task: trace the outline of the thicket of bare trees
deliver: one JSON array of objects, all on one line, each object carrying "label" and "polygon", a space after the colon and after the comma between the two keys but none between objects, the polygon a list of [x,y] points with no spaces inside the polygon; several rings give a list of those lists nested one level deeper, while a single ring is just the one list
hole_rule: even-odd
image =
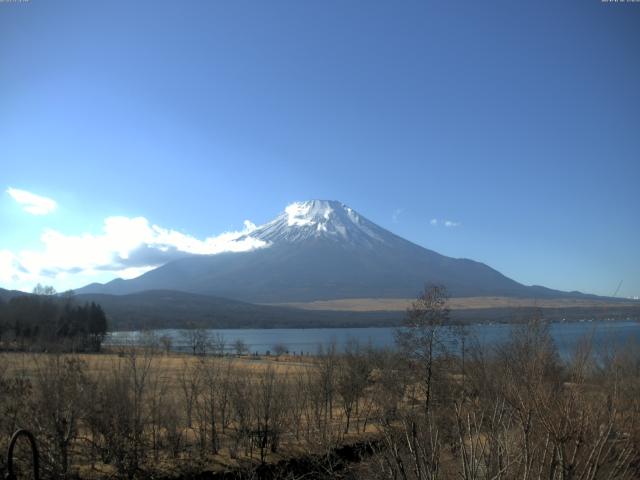
[{"label": "thicket of bare trees", "polygon": [[[619,350],[596,348],[586,339],[569,359],[559,356],[543,320],[538,318],[514,328],[509,341],[487,349],[467,339],[464,358],[460,354],[464,332],[447,327],[446,295],[442,289],[428,289],[408,311],[406,329],[398,333],[398,350],[378,350],[351,342],[342,352],[331,346],[303,363],[241,359],[209,354],[170,356],[150,338],[145,347],[122,351],[120,355],[95,356],[13,353],[0,357],[0,450],[4,450],[11,432],[20,427],[34,431],[40,445],[43,474],[49,478],[96,477],[140,478],[158,474],[173,475],[210,470],[215,462],[240,465],[276,461],[288,455],[313,454],[327,460],[315,475],[336,476],[331,452],[344,443],[369,442],[373,452],[356,471],[364,478],[412,479],[586,479],[637,478],[640,473],[640,353],[631,346]],[[0,462],[0,475],[4,477],[6,465]]]},{"label": "thicket of bare trees", "polygon": [[[442,322],[446,317],[446,296],[442,288],[434,287],[425,291],[408,312],[407,330],[399,334],[399,344],[415,369],[399,409],[379,423],[383,441],[378,450],[378,469],[371,472],[372,477],[402,479],[434,479],[441,478],[550,480],[636,478],[640,475],[639,461],[640,353],[633,345],[609,351],[585,339],[569,359],[561,359],[549,333],[549,325],[539,318],[514,326],[509,341],[492,347],[467,346],[464,356],[450,354],[440,336],[447,334]],[[449,346],[455,338],[464,339],[464,332],[452,331],[448,333]]]}]

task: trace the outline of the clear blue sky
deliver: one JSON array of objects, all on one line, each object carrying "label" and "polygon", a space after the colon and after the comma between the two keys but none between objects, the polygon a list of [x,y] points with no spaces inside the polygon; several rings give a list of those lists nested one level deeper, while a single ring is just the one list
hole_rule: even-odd
[{"label": "clear blue sky", "polygon": [[[28,288],[37,280],[63,288],[81,285],[87,278],[73,275],[84,266],[50,266],[61,275],[48,278],[44,268],[35,276],[24,264],[44,250],[43,231],[79,240],[101,236],[106,217],[143,217],[153,224],[201,239],[241,228],[245,218],[259,224],[271,219],[292,201],[319,198],[340,200],[397,234],[440,253],[483,261],[520,282],[611,295],[622,279],[621,296],[640,295],[640,3],[610,4],[598,0],[474,1],[168,1],[66,1],[32,0],[25,3],[0,3],[0,244],[5,272],[1,288]],[[58,207],[47,215],[31,215],[7,192],[10,187],[53,199]],[[113,275],[95,262],[101,280]],[[445,219],[461,225],[445,228]]]}]

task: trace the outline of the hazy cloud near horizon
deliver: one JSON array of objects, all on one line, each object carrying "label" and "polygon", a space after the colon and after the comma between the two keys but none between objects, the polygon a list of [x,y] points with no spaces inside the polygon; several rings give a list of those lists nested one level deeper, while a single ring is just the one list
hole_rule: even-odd
[{"label": "hazy cloud near horizon", "polygon": [[[16,252],[5,249],[0,251],[0,284],[4,287],[20,289],[48,278],[54,281],[70,280],[70,276],[84,279],[108,272],[123,278],[133,278],[167,262],[193,254],[215,254],[225,252],[239,252],[267,246],[266,242],[246,236],[257,227],[251,222],[245,221],[243,230],[222,233],[202,240],[185,233],[151,224],[145,217],[133,217],[115,216],[104,219],[102,232],[98,234],[86,233],[79,235],[67,235],[53,229],[45,229],[40,238],[42,248],[38,250],[23,250]],[[76,289],[83,284],[75,284]]]}]

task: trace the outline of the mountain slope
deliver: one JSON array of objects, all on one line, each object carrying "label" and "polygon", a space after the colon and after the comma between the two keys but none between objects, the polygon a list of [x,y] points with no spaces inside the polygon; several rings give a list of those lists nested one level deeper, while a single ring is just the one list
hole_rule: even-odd
[{"label": "mountain slope", "polygon": [[15,290],[8,290],[0,288],[0,302],[7,302],[9,301],[13,298],[19,296],[28,295],[27,293]]},{"label": "mountain slope", "polygon": [[314,200],[290,205],[275,219],[247,235],[266,242],[266,247],[246,252],[196,256],[176,260],[131,280],[115,280],[104,285],[93,284],[82,289],[78,293],[100,293],[125,294],[157,289],[166,289],[226,297],[260,303],[293,302],[360,297],[379,298],[414,297],[425,283],[445,284],[452,296],[493,296],[550,298],[575,295],[539,287],[527,287],[505,276],[486,265],[472,260],[447,257],[412,243],[380,227],[339,202]]}]

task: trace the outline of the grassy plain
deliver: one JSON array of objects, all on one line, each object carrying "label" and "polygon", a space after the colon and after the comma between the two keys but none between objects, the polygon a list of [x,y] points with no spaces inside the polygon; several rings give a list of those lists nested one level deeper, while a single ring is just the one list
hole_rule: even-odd
[{"label": "grassy plain", "polygon": [[[39,441],[51,442],[48,433],[43,404],[59,391],[45,379],[60,376],[59,388],[66,389],[63,370],[76,362],[81,362],[83,380],[75,379],[82,385],[79,391],[65,393],[73,404],[50,412],[64,417],[72,410],[78,428],[69,447],[70,471],[84,478],[102,478],[123,475],[123,466],[119,471],[111,452],[117,441],[110,445],[107,437],[113,434],[125,437],[123,448],[130,448],[139,441],[146,460],[136,468],[155,475],[174,477],[190,472],[235,470],[262,462],[259,437],[269,431],[278,432],[277,449],[274,440],[270,437],[265,459],[271,464],[290,458],[320,453],[339,444],[356,442],[374,431],[373,425],[358,425],[358,415],[352,415],[350,432],[344,432],[344,412],[337,398],[332,401],[329,412],[321,413],[324,402],[316,403],[317,418],[310,411],[302,412],[321,396],[312,394],[320,367],[316,358],[286,355],[276,356],[237,356],[217,357],[155,352],[116,347],[99,354],[58,354],[15,352],[0,353],[0,381],[6,379],[9,390],[14,379],[20,379],[20,385],[31,385],[13,393],[15,399],[3,398],[0,407],[16,413],[17,423],[1,433],[0,446],[4,444],[12,430],[25,427],[34,432]],[[141,409],[139,419],[127,413],[111,421],[103,408],[85,404],[82,389],[91,389],[113,398],[106,403],[122,403],[122,409]],[[97,422],[104,425],[102,433],[93,432],[91,424],[99,416],[106,416]],[[141,422],[142,437],[136,438],[135,422]],[[320,435],[316,430],[318,422],[327,422]],[[212,451],[214,434],[218,448]],[[98,443],[101,454],[92,453]],[[112,414],[118,417],[121,412],[117,407]],[[128,379],[121,385],[117,376]],[[121,453],[125,462],[129,453]],[[222,408],[228,409],[225,420]]]},{"label": "grassy plain", "polygon": [[[586,298],[569,298],[547,299],[500,297],[455,297],[449,299],[448,306],[453,310],[489,309],[504,308],[514,309],[521,308],[599,308],[640,307],[640,302],[629,300],[606,300]],[[405,311],[415,299],[405,298],[347,298],[349,299],[322,300],[310,302],[300,302],[273,304],[271,305],[287,306],[307,310],[351,311],[358,312],[383,311]]]}]

